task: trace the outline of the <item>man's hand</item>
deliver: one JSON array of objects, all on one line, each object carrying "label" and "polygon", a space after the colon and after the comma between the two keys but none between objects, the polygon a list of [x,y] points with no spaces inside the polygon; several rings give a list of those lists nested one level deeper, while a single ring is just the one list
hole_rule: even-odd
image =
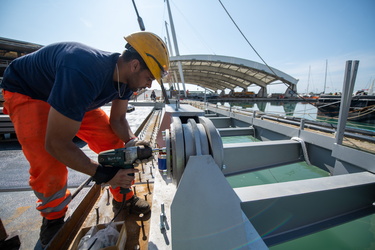
[{"label": "man's hand", "polygon": [[136,137],[137,138],[134,138],[127,142],[125,145],[126,148],[136,146],[143,146],[141,145],[145,146],[150,147],[150,142],[144,140],[140,140]]},{"label": "man's hand", "polygon": [[98,184],[107,183],[115,187],[119,186],[123,188],[130,188],[135,178],[134,175],[130,175],[128,174],[133,174],[139,172],[139,170],[137,169],[123,169],[119,167],[105,166],[99,165],[97,168],[95,175],[93,176],[93,180]]},{"label": "man's hand", "polygon": [[[138,138],[134,138],[125,144],[125,146],[126,148],[136,146],[140,146],[151,147],[150,142],[143,140],[139,140]],[[154,156],[153,155],[147,159],[140,160],[138,159],[133,163],[136,165],[140,165],[138,164],[144,163],[144,164],[150,161],[154,160]]]},{"label": "man's hand", "polygon": [[112,187],[116,187],[120,186],[122,188],[131,188],[132,185],[135,178],[135,176],[133,175],[128,175],[130,174],[139,172],[139,170],[137,169],[120,169],[114,177],[109,181],[108,182]]}]

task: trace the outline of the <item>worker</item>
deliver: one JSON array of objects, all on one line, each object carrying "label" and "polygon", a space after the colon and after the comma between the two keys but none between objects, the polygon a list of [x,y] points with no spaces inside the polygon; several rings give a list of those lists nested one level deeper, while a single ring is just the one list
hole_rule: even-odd
[{"label": "worker", "polygon": [[[160,81],[167,73],[169,66],[169,54],[163,41],[155,34],[148,32],[137,32],[123,38],[127,41],[123,54],[106,52],[79,43],[69,42],[51,44],[29,54],[16,59],[8,66],[4,74],[2,84],[4,99],[4,113],[9,115],[14,125],[17,137],[24,154],[30,165],[30,176],[29,183],[38,199],[37,207],[43,218],[39,241],[44,248],[64,223],[64,217],[71,199],[71,194],[67,188],[68,171],[66,166],[93,177],[96,184],[110,183],[114,209],[118,209],[124,196],[120,192],[120,188],[130,188],[134,181],[134,176],[128,175],[139,171],[135,169],[121,169],[109,166],[102,166],[88,157],[84,153],[72,140],[75,136],[86,142],[91,150],[97,153],[110,149],[149,144],[149,142],[138,140],[131,130],[126,119],[128,100],[134,92],[146,88],[150,88],[153,80]],[[150,206],[146,201],[135,196],[132,191],[126,195],[125,209],[137,214],[146,214],[150,212]],[[109,118],[100,107],[110,101],[112,104]]]},{"label": "worker", "polygon": [[151,96],[151,100],[154,101],[156,101],[156,95],[154,90],[152,90]]}]

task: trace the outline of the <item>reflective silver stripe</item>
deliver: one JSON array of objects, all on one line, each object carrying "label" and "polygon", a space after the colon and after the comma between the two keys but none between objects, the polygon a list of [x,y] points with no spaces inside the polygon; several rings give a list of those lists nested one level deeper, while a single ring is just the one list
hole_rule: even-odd
[{"label": "reflective silver stripe", "polygon": [[61,189],[51,196],[49,197],[45,197],[43,193],[41,193],[34,191],[34,192],[38,199],[40,199],[42,202],[42,206],[56,199],[64,197],[66,193],[67,189],[67,184],[65,184],[65,186]]},{"label": "reflective silver stripe", "polygon": [[67,196],[65,200],[57,206],[55,207],[48,207],[44,209],[39,209],[37,208],[39,211],[45,213],[58,212],[62,210],[69,204],[72,199],[72,196],[70,195],[68,196]]},{"label": "reflective silver stripe", "polygon": [[67,189],[67,185],[64,186],[64,187],[50,197],[46,197],[41,193],[34,191],[35,194],[40,201],[41,199],[41,203],[38,205],[37,209],[42,212],[46,213],[55,212],[62,210],[71,200],[72,199],[71,195],[65,198],[65,200],[56,207],[50,207],[43,209],[39,209],[39,207],[42,207],[56,199],[63,198],[66,194]]}]

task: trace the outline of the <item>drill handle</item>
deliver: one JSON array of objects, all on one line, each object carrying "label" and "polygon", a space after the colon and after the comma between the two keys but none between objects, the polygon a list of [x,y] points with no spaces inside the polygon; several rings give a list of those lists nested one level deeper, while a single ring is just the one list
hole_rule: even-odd
[{"label": "drill handle", "polygon": [[[130,188],[120,188],[120,193],[122,194],[126,194],[132,191],[132,189]],[[122,168],[125,169],[134,169],[134,166],[131,164],[125,164],[127,165],[123,165]],[[135,174],[134,173],[130,173],[127,175],[131,176],[135,176]]]}]

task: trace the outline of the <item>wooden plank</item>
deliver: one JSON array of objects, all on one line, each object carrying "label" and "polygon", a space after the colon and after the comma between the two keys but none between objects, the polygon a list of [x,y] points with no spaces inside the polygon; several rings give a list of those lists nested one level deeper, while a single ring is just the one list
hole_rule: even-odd
[{"label": "wooden plank", "polygon": [[7,234],[4,226],[1,219],[0,220],[0,241],[1,241],[5,240],[8,236]]},{"label": "wooden plank", "polygon": [[[141,218],[137,215],[129,214],[126,217],[125,222],[128,236],[126,241],[125,250],[129,250],[138,249],[147,250],[148,248],[149,231],[150,227],[150,222],[151,212],[145,218]],[[147,184],[138,184],[134,186],[136,186],[137,190],[137,196],[143,199],[147,196],[147,200],[152,208],[152,201],[153,197],[152,194],[148,194]],[[153,184],[151,184],[150,187],[151,193],[153,190]],[[143,229],[141,228],[143,223]]]},{"label": "wooden plank", "polygon": [[78,206],[70,218],[66,221],[64,225],[60,230],[55,236],[49,245],[47,249],[67,249],[80,229],[87,216],[91,211],[101,192],[101,185],[93,185],[90,190],[82,201]]}]

